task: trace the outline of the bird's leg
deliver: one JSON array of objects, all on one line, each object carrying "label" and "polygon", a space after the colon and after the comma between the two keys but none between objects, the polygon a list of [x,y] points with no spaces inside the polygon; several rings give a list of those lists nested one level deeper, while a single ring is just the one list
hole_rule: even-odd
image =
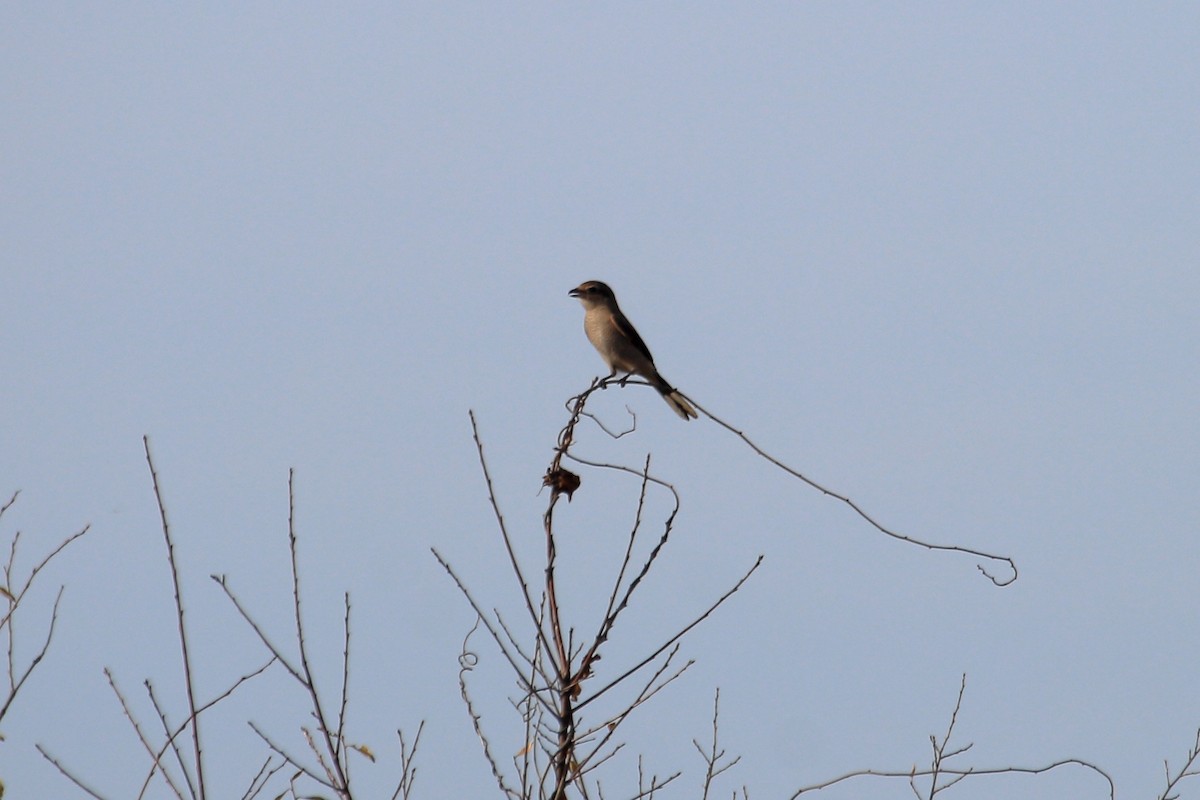
[{"label": "bird's leg", "polygon": [[[633,377],[634,373],[629,371],[624,377],[620,379],[619,384],[623,389],[626,385],[628,380]],[[615,377],[615,369],[613,374]]]},{"label": "bird's leg", "polygon": [[613,380],[617,374],[617,370],[613,368],[609,375],[601,379],[600,386],[601,389],[606,389],[609,382]]}]

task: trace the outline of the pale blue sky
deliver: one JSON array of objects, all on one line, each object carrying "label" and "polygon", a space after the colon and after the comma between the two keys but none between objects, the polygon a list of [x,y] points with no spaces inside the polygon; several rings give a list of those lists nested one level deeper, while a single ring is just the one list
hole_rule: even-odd
[{"label": "pale blue sky", "polygon": [[[418,794],[428,798],[496,794],[457,694],[457,652],[472,616],[428,552],[432,545],[454,562],[482,600],[520,616],[470,440],[467,409],[476,410],[506,516],[532,564],[540,551],[541,478],[568,398],[603,370],[567,290],[588,278],[610,282],[670,381],[791,463],[909,535],[1014,556],[1022,578],[1003,590],[978,576],[972,558],[916,550],[879,536],[846,509],[776,472],[709,421],[684,425],[644,386],[599,396],[595,407],[618,425],[626,403],[639,413],[639,432],[613,443],[587,430],[579,454],[637,465],[651,451],[657,473],[677,486],[685,503],[667,556],[602,662],[612,670],[714,598],[762,553],[763,570],[684,645],[698,665],[629,725],[628,745],[661,774],[686,770],[673,796],[695,797],[701,769],[690,740],[706,735],[713,687],[722,687],[724,744],[744,757],[723,788],[771,798],[854,768],[902,769],[928,761],[928,734],[943,731],[963,672],[969,675],[960,740],[976,742],[964,766],[1035,766],[1074,756],[1109,769],[1123,798],[1161,792],[1163,758],[1179,763],[1199,728],[1200,574],[1200,147],[1200,8],[1188,3],[879,4],[319,5],[23,4],[0,11],[0,271],[1,326],[0,494],[23,490],[0,532],[24,531],[27,558],[90,521],[94,531],[45,573],[42,602],[67,584],[55,646],[4,722],[0,775],[13,797],[71,797],[71,787],[32,750],[39,741],[112,797],[131,796],[142,777],[142,754],[102,678],[109,665],[133,698],[149,676],[182,716],[169,580],[140,436],[150,435],[176,534],[204,695],[262,660],[207,575],[221,571],[283,636],[287,629],[286,476],[294,466],[307,607],[330,687],[336,675],[341,591],[356,603],[352,734],[385,758],[356,766],[372,797],[393,779],[393,730],[427,719]],[[560,513],[566,583],[591,588],[621,553],[637,486],[587,472],[583,490]],[[210,770],[223,797],[241,791],[260,758],[246,718],[294,738],[304,698],[269,679],[208,718]],[[1068,769],[1043,778],[977,779],[954,790],[960,798],[1106,796],[1096,776]],[[475,687],[498,753],[521,749],[506,669],[482,639]],[[821,798],[911,797],[904,781],[828,789]],[[615,761],[605,796],[632,794],[634,767]],[[595,616],[582,591],[567,600],[587,629]]]}]

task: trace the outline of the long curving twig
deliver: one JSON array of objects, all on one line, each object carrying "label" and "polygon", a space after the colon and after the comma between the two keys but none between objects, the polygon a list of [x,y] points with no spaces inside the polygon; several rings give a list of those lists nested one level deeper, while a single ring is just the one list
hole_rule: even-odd
[{"label": "long curving twig", "polygon": [[977,565],[978,570],[995,585],[1001,587],[1009,585],[1017,579],[1018,571],[1013,558],[989,553],[963,546],[931,543],[903,534],[884,526],[865,511],[862,507],[845,495],[830,489],[801,473],[767,452],[754,442],[742,431],[707,410],[688,397],[688,401],[699,411],[722,427],[734,434],[762,458],[816,490],[845,504],[878,531],[895,539],[934,551],[958,552],[1005,564],[1012,570],[1012,576],[1002,580],[993,575],[981,564]]},{"label": "long curving twig", "polygon": [[[683,396],[701,413],[740,439],[758,455],[770,463],[824,495],[842,502],[878,531],[897,540],[933,551],[957,552],[1004,564],[1011,570],[1012,576],[1002,579],[992,574],[981,564],[976,565],[980,572],[998,587],[1008,586],[1018,578],[1018,570],[1013,558],[962,546],[932,543],[898,532],[883,525],[845,494],[833,490],[810,478],[769,453],[749,438],[743,431],[704,408],[691,398]],[[612,381],[598,379],[589,391],[607,386]],[[649,385],[646,381],[625,379],[616,382],[623,386],[627,383]]]}]

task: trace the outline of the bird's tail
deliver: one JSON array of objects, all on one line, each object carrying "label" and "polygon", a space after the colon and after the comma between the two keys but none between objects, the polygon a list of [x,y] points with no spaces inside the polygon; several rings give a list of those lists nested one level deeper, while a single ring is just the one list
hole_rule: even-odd
[{"label": "bird's tail", "polygon": [[677,390],[659,376],[655,386],[669,406],[684,420],[698,418],[698,413],[689,401]]}]

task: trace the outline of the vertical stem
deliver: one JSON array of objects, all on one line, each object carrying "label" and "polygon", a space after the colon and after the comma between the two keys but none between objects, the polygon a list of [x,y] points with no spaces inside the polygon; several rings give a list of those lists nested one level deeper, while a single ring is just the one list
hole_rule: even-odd
[{"label": "vertical stem", "polygon": [[174,544],[170,535],[167,514],[161,493],[156,470],[152,459],[147,436],[143,436],[143,440],[146,459],[151,473],[154,491],[160,514],[161,526],[166,544],[169,564],[171,569],[186,687],[195,760],[197,787],[192,793],[202,799],[206,797],[200,732],[188,644],[186,632],[178,571],[174,553]]}]

